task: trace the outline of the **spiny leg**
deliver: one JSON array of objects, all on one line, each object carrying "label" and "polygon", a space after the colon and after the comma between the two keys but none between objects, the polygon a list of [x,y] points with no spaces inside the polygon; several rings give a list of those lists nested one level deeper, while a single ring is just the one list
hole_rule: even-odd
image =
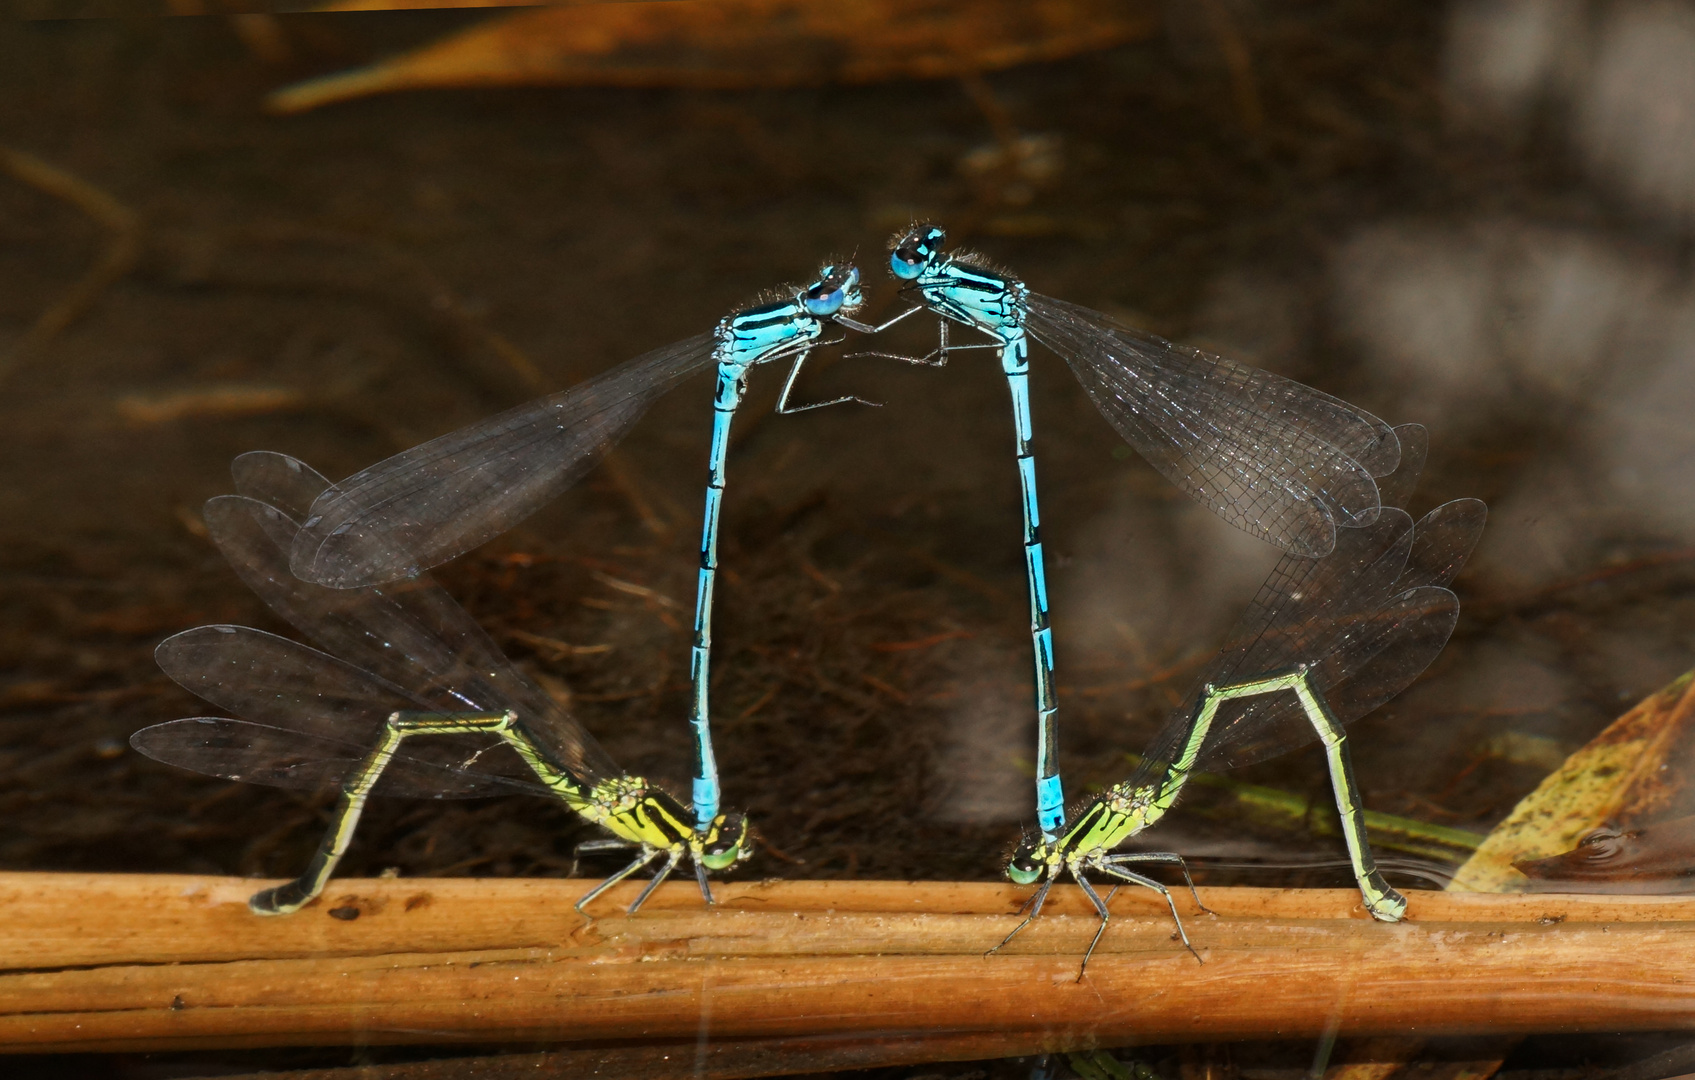
[{"label": "spiny leg", "polygon": [[670,848],[665,864],[654,876],[626,911],[631,915],[635,914],[662,882],[672,873],[682,857],[685,849],[680,845]]},{"label": "spiny leg", "polygon": [[628,865],[603,881],[582,897],[574,906],[580,913],[590,903],[607,890],[647,866],[658,856],[664,853],[664,849],[656,848],[643,845],[636,858]]},{"label": "spiny leg", "polygon": [[[986,342],[966,344],[951,344],[949,340],[949,320],[943,317],[939,322],[939,344],[937,348],[919,357],[914,357],[904,354],[875,351],[851,353],[847,358],[873,357],[894,359],[915,365],[937,367],[945,367],[949,357],[954,352],[977,349],[1000,348],[1003,343],[998,339]],[[871,330],[876,332],[889,327],[897,319]]]},{"label": "spiny leg", "polygon": [[1110,910],[1108,904],[1098,894],[1092,885],[1077,868],[1072,867],[1073,876],[1087,897],[1091,900],[1100,916],[1100,921],[1097,930],[1084,954],[1076,982],[1082,982],[1087,963],[1106,929],[1110,918]]},{"label": "spiny leg", "polygon": [[387,719],[382,740],[343,785],[343,790],[323,840],[300,877],[286,884],[261,890],[249,899],[249,909],[260,915],[285,915],[295,912],[319,895],[349,846],[368,797],[402,743],[409,736],[423,734],[503,733],[516,718],[512,712],[481,714],[444,714],[395,712]]},{"label": "spiny leg", "polygon": [[1050,875],[1026,905],[1030,910],[1023,920],[998,944],[985,952],[985,956],[991,955],[1003,948],[1038,916],[1055,881],[1054,876]]},{"label": "spiny leg", "polygon": [[1197,908],[1203,913],[1216,914],[1201,901],[1185,861],[1180,854],[1172,852],[1129,852],[1106,856],[1098,861],[1103,865],[1121,866],[1136,863],[1152,863],[1175,864],[1179,867],[1187,886],[1190,890]]},{"label": "spiny leg", "polygon": [[[824,401],[802,405],[789,405],[789,398],[803,365],[810,355],[811,347],[800,350],[784,384],[775,411],[778,415],[790,415],[845,403],[854,402],[873,407],[882,407],[883,403],[871,401],[854,395],[846,395]],[[819,345],[837,344],[843,339],[834,339],[828,342],[818,342]]]},{"label": "spiny leg", "polygon": [[860,333],[869,335],[879,333],[892,327],[916,313],[928,310],[925,304],[915,304],[883,323],[875,326],[858,321],[839,313],[833,316],[834,322]]},{"label": "spiny leg", "polygon": [[[1176,927],[1176,935],[1200,964],[1204,962],[1189,940],[1174,901],[1168,889],[1162,884],[1155,880],[1111,864],[1096,862],[1092,867],[1098,871],[1122,881],[1147,887],[1159,893],[1165,900]],[[1077,878],[1087,891],[1092,892],[1080,873]],[[1104,905],[1100,905],[1103,910],[1103,924],[1100,930],[1104,931],[1105,912]]]},{"label": "spiny leg", "polygon": [[615,850],[626,850],[640,846],[632,841],[608,838],[581,842],[573,848],[573,861],[568,876],[576,878],[581,858],[586,854]]},{"label": "spiny leg", "polygon": [[697,882],[705,902],[709,905],[715,904],[715,899],[711,890],[706,867],[697,857],[694,861],[694,869]]}]

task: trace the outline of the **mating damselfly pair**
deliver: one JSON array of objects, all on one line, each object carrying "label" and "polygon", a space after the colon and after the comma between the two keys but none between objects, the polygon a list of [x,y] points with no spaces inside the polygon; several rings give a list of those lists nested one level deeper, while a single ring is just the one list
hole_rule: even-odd
[{"label": "mating damselfly pair", "polygon": [[[1398,919],[1405,903],[1378,875],[1358,823],[1361,809],[1341,727],[1405,688],[1446,643],[1458,606],[1447,586],[1482,529],[1481,503],[1448,503],[1416,524],[1400,508],[1422,463],[1422,428],[1392,429],[1366,412],[1297,383],[1125,328],[1090,310],[1043,297],[977,257],[943,254],[941,229],[920,225],[896,238],[889,267],[917,305],[877,327],[856,321],[861,279],[851,264],[826,265],[815,282],[723,319],[714,331],[651,352],[584,383],[439,438],[331,485],[295,459],[260,452],[236,459],[237,495],[214,499],[206,511],[210,535],[248,584],[325,652],[242,627],[204,627],[167,640],[159,661],[178,682],[245,719],[195,718],[142,730],[133,741],[146,754],[205,773],[284,786],[340,785],[341,803],[317,856],[301,879],[253,897],[259,913],[295,911],[323,889],[371,793],[464,797],[524,791],[555,796],[613,835],[584,848],[634,847],[635,859],[578,903],[649,865],[660,865],[632,912],[686,857],[709,903],[708,871],[728,868],[751,852],[745,817],[722,811],[709,702],[713,601],[730,426],[754,366],[792,360],[777,411],[790,414],[862,398],[791,404],[800,368],[832,327],[873,335],[923,309],[940,315],[940,346],[924,357],[866,352],[939,367],[963,349],[993,348],[1011,389],[1031,621],[1037,720],[1037,827],[1007,868],[1014,880],[1041,884],[1030,919],[1059,875],[1070,873],[1108,917],[1088,873],[1167,890],[1129,867],[1139,862],[1183,864],[1176,855],[1115,850],[1166,812],[1193,768],[1257,761],[1317,739],[1325,744],[1355,872],[1372,915]],[[616,767],[577,721],[515,667],[424,571],[504,532],[584,476],[659,396],[710,366],[718,370],[694,621],[689,718],[697,760],[690,807]],[[1058,768],[1054,656],[1035,477],[1028,375],[1031,337],[1062,356],[1111,424],[1167,477],[1214,512],[1287,552],[1200,686],[1168,722],[1134,777],[1067,813]],[[985,333],[985,343],[950,342],[949,322]]]}]

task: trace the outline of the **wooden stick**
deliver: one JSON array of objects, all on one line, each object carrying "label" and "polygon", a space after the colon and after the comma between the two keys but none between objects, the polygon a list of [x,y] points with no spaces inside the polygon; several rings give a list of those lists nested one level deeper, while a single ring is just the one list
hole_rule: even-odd
[{"label": "wooden stick", "polygon": [[325,1044],[620,1040],[751,1040],[791,1036],[982,1036],[1001,1048],[1062,1049],[1097,1043],[1356,1034],[1673,1029],[1695,1027],[1695,898],[1412,893],[1409,922],[1391,926],[1370,921],[1353,890],[1206,889],[1202,898],[1218,914],[1184,913],[1203,965],[1176,945],[1163,903],[1143,890],[1118,892],[1113,923],[1080,984],[1077,961],[1097,922],[1075,888],[1056,888],[1042,917],[1000,954],[984,955],[1013,925],[1026,889],[975,883],[785,882],[719,885],[720,906],[704,908],[691,882],[664,886],[636,918],[622,914],[637,885],[615,888],[583,918],[571,908],[589,882],[548,880],[392,879],[334,881],[323,899],[293,917],[258,918],[244,904],[261,881],[177,876],[0,874],[0,1049],[12,1051],[135,1050]]}]

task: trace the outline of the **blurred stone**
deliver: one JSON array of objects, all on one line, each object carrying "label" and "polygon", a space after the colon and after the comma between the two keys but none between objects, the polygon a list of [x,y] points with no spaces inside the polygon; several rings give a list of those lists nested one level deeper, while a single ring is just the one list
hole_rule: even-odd
[{"label": "blurred stone", "polygon": [[1462,119],[1479,119],[1507,125],[1522,123],[1540,98],[1572,81],[1580,67],[1586,26],[1583,0],[1471,0],[1452,7],[1444,56],[1444,75],[1450,101]]},{"label": "blurred stone", "polygon": [[1596,172],[1610,181],[1643,210],[1672,219],[1686,229],[1695,219],[1695,7],[1685,3],[1622,4],[1610,11],[1579,106],[1578,141]]}]

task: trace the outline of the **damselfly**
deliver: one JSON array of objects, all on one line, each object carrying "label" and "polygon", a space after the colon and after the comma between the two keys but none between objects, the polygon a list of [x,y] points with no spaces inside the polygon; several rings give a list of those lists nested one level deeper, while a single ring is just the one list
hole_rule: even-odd
[{"label": "damselfly", "polygon": [[[1362,805],[1342,727],[1395,697],[1426,669],[1445,645],[1458,617],[1458,599],[1448,587],[1481,535],[1487,511],[1480,501],[1463,498],[1441,505],[1415,524],[1404,510],[1385,505],[1373,523],[1338,532],[1334,550],[1323,558],[1283,555],[1199,684],[1167,721],[1130,778],[1080,804],[1062,836],[1027,836],[1008,864],[1008,876],[1022,885],[1043,881],[1026,917],[1000,945],[1004,945],[1038,915],[1053,883],[1069,872],[1100,913],[1100,925],[1084,956],[1084,966],[1109,922],[1108,908],[1087,877],[1090,873],[1156,890],[1165,898],[1183,944],[1193,952],[1170,892],[1157,881],[1129,868],[1139,864],[1177,865],[1200,905],[1183,859],[1175,853],[1116,850],[1169,812],[1192,771],[1232,768],[1268,759],[1316,740],[1323,742],[1346,846],[1367,910],[1378,920],[1397,921],[1407,901],[1381,878],[1365,836]],[[1407,492],[1422,460],[1422,428],[1400,428],[1419,449],[1395,477]]]},{"label": "damselfly", "polygon": [[[1029,337],[1062,356],[1094,402],[1119,433],[1173,483],[1231,523],[1294,554],[1317,557],[1333,549],[1337,527],[1363,526],[1375,520],[1380,503],[1373,478],[1394,471],[1400,450],[1390,427],[1364,411],[1298,383],[1124,327],[1103,314],[1032,292],[1023,281],[971,254],[943,255],[944,230],[924,223],[894,238],[890,269],[923,303],[872,329],[883,330],[919,310],[940,315],[940,347],[919,361],[943,365],[952,352],[977,348],[996,349],[1011,392],[1020,480],[1038,720],[1037,774],[1038,824],[1050,839],[1065,825],[1063,789],[1058,770],[1054,658],[1037,497],[1028,384]],[[949,342],[950,321],[981,331],[990,341],[963,345]]]},{"label": "damselfly", "polygon": [[811,286],[782,293],[722,320],[714,331],[650,352],[563,392],[533,401],[393,456],[334,485],[313,503],[290,554],[290,566],[301,579],[336,588],[360,587],[412,576],[488,541],[535,512],[592,469],[658,397],[711,364],[718,368],[691,661],[693,731],[697,765],[692,794],[696,830],[709,831],[720,810],[720,785],[710,729],[709,697],[712,604],[717,566],[718,529],[731,421],[744,396],[749,369],[760,364],[793,359],[776,411],[787,414],[863,399],[847,396],[805,405],[790,405],[790,395],[810,350],[821,344],[827,323],[869,330],[846,315],[860,306],[859,273],[851,264],[825,266]]},{"label": "damselfly", "polygon": [[699,830],[679,801],[641,778],[624,774],[562,705],[518,670],[459,605],[427,576],[394,585],[338,590],[306,583],[289,572],[288,559],[301,517],[329,484],[305,464],[283,455],[257,451],[235,459],[237,495],[213,498],[204,509],[210,536],[242,579],[279,615],[328,651],[253,629],[226,625],[200,627],[168,638],[156,651],[159,664],[178,684],[245,719],[191,718],[149,727],[131,737],[134,748],[152,758],[205,774],[280,787],[314,789],[333,782],[342,790],[330,827],[302,877],[252,896],[249,906],[260,915],[295,912],[320,892],[346,850],[370,794],[459,799],[521,792],[555,798],[613,835],[578,846],[580,852],[633,847],[635,859],[578,901],[579,909],[616,883],[661,859],[659,870],[628,910],[633,913],[685,857],[692,861],[702,895],[713,902],[706,871],[727,868],[751,853],[743,815],[718,813]]}]

